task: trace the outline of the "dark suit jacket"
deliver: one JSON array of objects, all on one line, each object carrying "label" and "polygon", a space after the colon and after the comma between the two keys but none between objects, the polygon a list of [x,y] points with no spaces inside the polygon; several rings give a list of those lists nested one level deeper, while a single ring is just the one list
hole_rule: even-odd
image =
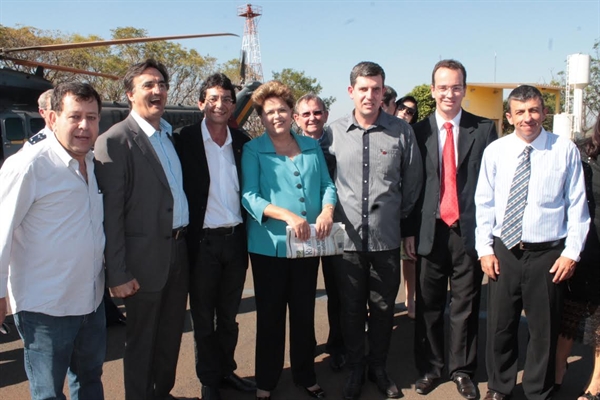
[{"label": "dark suit jacket", "polygon": [[99,187],[104,197],[104,224],[106,237],[105,260],[107,275],[107,287],[114,287],[125,283],[135,278],[140,285],[140,291],[160,291],[167,281],[170,264],[173,215],[173,198],[166,176],[158,158],[147,136],[131,116],[115,125],[97,139],[94,150],[96,161],[95,171]]},{"label": "dark suit jacket", "polygon": [[[202,123],[198,123],[184,127],[175,137],[176,149],[179,155],[182,166],[184,190],[188,200],[190,222],[188,228],[187,240],[190,265],[195,265],[199,248],[199,243],[202,238],[202,231],[209,193],[210,181],[210,176],[201,129]],[[232,139],[232,145],[240,186],[240,202],[241,200],[241,158],[243,145],[250,140],[242,131],[230,128]],[[242,213],[246,214],[243,206]]]},{"label": "dark suit jacket", "polygon": [[[459,210],[459,221],[461,233],[467,253],[476,258],[475,243],[475,209],[474,196],[480,168],[481,160],[485,147],[498,137],[493,121],[474,115],[463,110],[460,122],[458,146],[457,183]],[[439,207],[440,185],[440,173],[438,141],[438,129],[434,113],[429,117],[412,126],[422,157],[425,181],[423,186],[421,195],[414,210],[409,217],[403,224],[403,236],[416,236],[417,253],[425,256],[432,252],[436,222],[436,216]]]}]

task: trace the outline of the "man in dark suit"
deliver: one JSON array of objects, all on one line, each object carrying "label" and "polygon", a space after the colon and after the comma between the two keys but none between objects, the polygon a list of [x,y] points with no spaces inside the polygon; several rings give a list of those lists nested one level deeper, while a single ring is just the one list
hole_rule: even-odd
[{"label": "man in dark suit", "polygon": [[205,116],[201,122],[183,128],[180,134],[176,136],[176,145],[182,164],[184,188],[190,207],[190,221],[187,238],[191,270],[190,275],[190,303],[196,348],[196,373],[202,384],[202,400],[221,399],[219,388],[223,383],[240,391],[255,391],[255,384],[234,374],[237,367],[234,357],[238,336],[238,326],[236,318],[244,285],[248,263],[247,242],[241,203],[241,159],[243,145],[250,139],[239,130],[228,128],[227,123],[234,110],[236,100],[234,87],[228,77],[218,72],[208,77],[201,86],[198,106]]},{"label": "man in dark suit", "polygon": [[123,298],[126,306],[127,318],[124,363],[125,400],[173,399],[169,392],[173,388],[186,308],[189,272],[186,243],[184,239],[188,223],[188,206],[183,187],[181,166],[171,139],[171,126],[161,118],[167,99],[168,75],[164,66],[153,59],[130,66],[124,77],[124,84],[131,110],[129,117],[112,127],[95,142],[96,177],[104,197],[106,243],[105,256],[107,283],[113,296]]},{"label": "man in dark suit", "polygon": [[444,365],[444,313],[446,305],[446,292],[449,283],[451,296],[450,307],[448,373],[462,396],[468,399],[476,399],[477,391],[472,379],[476,370],[478,321],[482,273],[475,250],[475,214],[474,195],[483,151],[488,144],[497,138],[494,122],[463,111],[460,104],[466,93],[466,70],[462,64],[454,60],[442,60],[435,65],[432,75],[431,93],[436,102],[436,111],[428,118],[413,126],[422,157],[425,181],[419,202],[403,228],[406,235],[405,250],[409,256],[421,255],[417,266],[416,304],[415,359],[420,376],[415,385],[416,393],[425,394],[432,390],[441,376]]}]

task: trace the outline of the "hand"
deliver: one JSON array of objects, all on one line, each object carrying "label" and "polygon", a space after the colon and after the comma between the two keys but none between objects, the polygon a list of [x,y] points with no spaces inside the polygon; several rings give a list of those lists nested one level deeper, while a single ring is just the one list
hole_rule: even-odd
[{"label": "hand", "polygon": [[4,321],[7,313],[7,302],[6,297],[2,297],[4,298],[0,298],[0,324],[1,326]]},{"label": "hand", "polygon": [[499,261],[493,254],[492,255],[488,255],[480,258],[481,267],[484,273],[491,279],[495,281],[500,273]]},{"label": "hand", "polygon": [[331,232],[333,221],[333,209],[330,207],[325,207],[317,218],[315,225],[316,234],[318,239],[323,239],[328,236]]},{"label": "hand", "polygon": [[555,274],[553,279],[553,283],[559,283],[571,277],[575,271],[576,263],[575,261],[569,258],[562,256],[560,256],[555,262],[549,272],[552,274]]},{"label": "hand", "polygon": [[417,258],[415,246],[415,237],[413,236],[409,236],[411,237],[406,237],[402,240],[404,240],[404,246],[405,254],[415,261],[417,260]]},{"label": "hand", "polygon": [[288,218],[286,222],[294,231],[297,238],[302,241],[305,241],[309,239],[311,234],[310,226],[306,220],[291,212],[289,212]]},{"label": "hand", "polygon": [[140,286],[135,278],[130,281],[124,284],[114,287],[110,288],[111,295],[116,298],[125,298],[136,294],[140,287]]}]

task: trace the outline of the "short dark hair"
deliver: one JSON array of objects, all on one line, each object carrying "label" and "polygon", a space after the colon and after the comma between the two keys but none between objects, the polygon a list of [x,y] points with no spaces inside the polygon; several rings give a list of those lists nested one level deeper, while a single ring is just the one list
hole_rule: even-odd
[{"label": "short dark hair", "polygon": [[62,83],[56,86],[52,94],[51,103],[51,109],[59,115],[62,114],[64,98],[68,95],[74,96],[77,101],[89,101],[96,100],[98,107],[98,113],[101,113],[102,104],[100,96],[96,90],[89,84],[75,81]]},{"label": "short dark hair", "polygon": [[[164,81],[168,84],[169,80],[169,76],[166,68],[163,64],[159,62],[154,59],[147,59],[144,61],[130,66],[128,70],[127,70],[123,79],[123,82],[126,92],[133,92],[134,87],[133,82],[134,78],[143,74],[144,71],[149,68],[153,68],[159,71],[163,77]],[[131,103],[128,99],[128,102],[131,108]]]},{"label": "short dark hair", "polygon": [[467,87],[467,73],[465,68],[463,64],[456,60],[450,59],[446,59],[438,62],[434,67],[432,74],[432,86],[435,86],[435,74],[439,68],[445,68],[453,70],[458,70],[462,72],[463,78],[463,86]]},{"label": "short dark hair", "polygon": [[598,155],[600,152],[600,116],[596,122],[594,126],[593,132],[590,138],[586,140],[585,147],[585,152],[588,157],[595,159],[597,159]]},{"label": "short dark hair", "polygon": [[200,87],[199,98],[199,102],[204,102],[206,98],[206,93],[208,89],[216,87],[220,87],[226,90],[229,90],[234,104],[236,103],[236,97],[235,88],[231,81],[225,74],[221,73],[216,73],[207,77],[202,83]]},{"label": "short dark hair", "polygon": [[396,101],[396,107],[397,111],[402,105],[403,107],[404,102],[409,101],[414,103],[415,105],[415,113],[412,117],[410,123],[411,124],[413,124],[418,121],[419,112],[418,111],[418,102],[415,97],[411,96],[412,95],[408,95],[401,98]]},{"label": "short dark hair", "polygon": [[272,98],[280,98],[292,111],[294,108],[294,98],[291,89],[286,85],[279,81],[273,80],[260,85],[254,92],[251,98],[256,111],[259,116],[263,114],[263,107],[266,100]]},{"label": "short dark hair", "polygon": [[363,61],[354,66],[350,74],[350,85],[354,86],[358,77],[366,77],[381,76],[383,85],[385,81],[385,72],[381,66],[373,62]]},{"label": "short dark hair", "polygon": [[295,104],[294,112],[297,114],[298,112],[298,107],[301,103],[306,102],[313,101],[317,102],[324,112],[328,111],[326,105],[322,99],[319,96],[312,92],[309,92],[298,99]]},{"label": "short dark hair", "polygon": [[511,91],[507,99],[507,112],[511,112],[510,104],[512,100],[521,102],[525,102],[532,99],[540,99],[542,108],[543,109],[545,108],[544,101],[543,97],[540,91],[536,88],[532,86],[528,85],[521,85]]},{"label": "short dark hair", "polygon": [[387,106],[388,104],[392,99],[397,97],[397,93],[391,86],[385,85],[384,88],[384,92],[382,102]]}]

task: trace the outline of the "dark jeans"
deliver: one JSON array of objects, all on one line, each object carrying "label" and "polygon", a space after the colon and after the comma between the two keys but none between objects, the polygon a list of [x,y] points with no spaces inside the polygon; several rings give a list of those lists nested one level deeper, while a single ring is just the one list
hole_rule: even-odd
[{"label": "dark jeans", "polygon": [[327,311],[329,327],[329,333],[326,345],[326,351],[330,354],[345,354],[346,352],[343,340],[341,325],[341,304],[339,291],[335,275],[334,258],[340,256],[329,256],[327,257],[321,257],[321,262],[327,299]]},{"label": "dark jeans", "polygon": [[237,229],[234,234],[205,236],[201,242],[196,264],[192,268],[190,274],[190,303],[196,350],[196,374],[204,386],[218,386],[222,378],[232,373],[237,367],[234,356],[239,330],[236,320],[245,280],[248,263],[246,236],[243,229]]},{"label": "dark jeans", "polygon": [[24,364],[29,382],[32,399],[66,399],[63,390],[65,379],[68,375],[70,398],[74,400],[104,400],[103,386],[101,380],[102,368],[106,353],[106,332],[104,306],[102,302],[95,312],[86,315],[57,317],[35,312],[21,311],[14,315],[15,324],[24,344]]},{"label": "dark jeans", "polygon": [[[346,252],[334,261],[337,281],[339,287],[342,310],[342,331],[347,354],[347,361],[350,368],[363,368],[367,362],[372,367],[385,367],[393,325],[395,300],[399,289],[400,281],[400,252],[398,248],[392,250],[375,252]],[[369,354],[367,359],[365,356],[365,307],[368,303],[369,310],[368,329]]]},{"label": "dark jeans", "polygon": [[527,346],[522,384],[525,395],[530,400],[544,400],[551,399],[555,375],[555,358],[562,300],[563,283],[557,284],[552,282],[554,275],[548,272],[563,250],[564,246],[542,251],[523,251],[516,249],[508,250],[500,239],[494,238],[494,252],[500,264],[500,273],[496,281],[489,280],[486,355],[486,362],[488,378],[488,388],[506,395],[510,395],[515,385],[518,369],[518,331],[521,313],[523,309],[528,320],[529,340]]},{"label": "dark jeans", "polygon": [[125,400],[132,400],[162,400],[167,397],[174,384],[184,322],[189,284],[189,266],[185,239],[172,240],[171,257],[167,281],[161,291],[153,292],[138,292],[134,295],[124,299],[127,312],[126,343],[123,362],[124,366]]},{"label": "dark jeans", "polygon": [[286,312],[289,307],[290,343],[290,355],[292,375],[295,384],[309,388],[317,382],[314,366],[314,359],[316,344],[314,328],[314,312],[319,258],[287,259],[250,253],[254,282],[257,313],[256,356],[256,382],[259,389],[271,391],[276,387],[283,368],[286,330]]}]

